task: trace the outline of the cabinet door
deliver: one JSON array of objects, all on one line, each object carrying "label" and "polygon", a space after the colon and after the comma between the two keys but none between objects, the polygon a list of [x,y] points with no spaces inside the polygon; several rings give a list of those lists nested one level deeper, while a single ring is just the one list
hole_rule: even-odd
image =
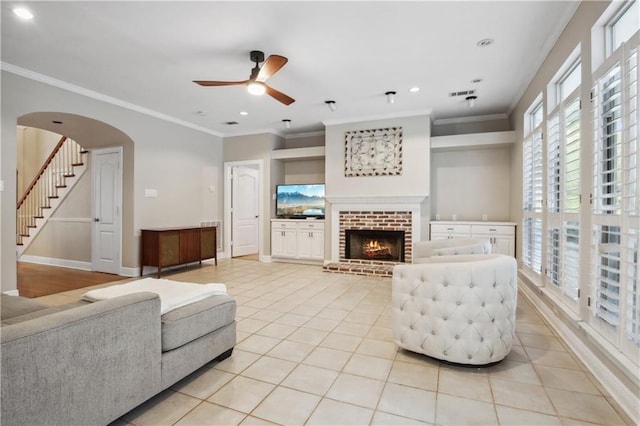
[{"label": "cabinet door", "polygon": [[433,231],[430,237],[431,240],[445,239],[449,239],[449,235],[445,233],[435,233]]},{"label": "cabinet door", "polygon": [[172,266],[180,263],[180,231],[168,231],[166,232],[161,232],[157,235],[159,239],[158,244],[159,247],[158,262],[157,266]]},{"label": "cabinet door", "polygon": [[297,233],[295,230],[285,229],[273,229],[271,237],[271,255],[278,257],[296,257],[297,249]]},{"label": "cabinet door", "polygon": [[298,230],[298,257],[308,259],[324,259],[324,231],[314,230]]},{"label": "cabinet door", "polygon": [[487,239],[491,242],[492,248],[492,253],[503,254],[511,256],[515,256],[515,230],[513,225],[487,225],[481,224],[472,226],[472,238],[478,238]]},{"label": "cabinet door", "polygon": [[200,261],[200,229],[194,228],[196,229],[184,229],[180,231],[180,263],[187,263]]},{"label": "cabinet door", "polygon": [[311,235],[311,259],[324,260],[324,231],[313,231]]},{"label": "cabinet door", "polygon": [[508,236],[494,236],[493,248],[492,252],[495,253],[503,254],[511,256],[515,256],[515,242],[514,237]]},{"label": "cabinet door", "polygon": [[217,245],[217,237],[216,233],[217,229],[214,227],[201,228],[200,244],[201,254],[201,259],[208,259],[216,257]]}]

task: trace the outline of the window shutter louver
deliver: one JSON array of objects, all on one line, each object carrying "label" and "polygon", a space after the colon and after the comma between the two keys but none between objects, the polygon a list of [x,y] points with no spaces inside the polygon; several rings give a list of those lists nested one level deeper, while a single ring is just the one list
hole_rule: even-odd
[{"label": "window shutter louver", "polygon": [[638,165],[640,158],[638,147],[638,33],[631,45],[624,44],[611,55],[601,71],[594,75],[593,102],[594,145],[593,166],[593,183],[594,203],[592,209],[593,234],[592,239],[592,279],[595,293],[594,324],[606,338],[628,355],[637,354],[640,346],[640,293],[638,287],[638,251],[640,223],[640,178],[638,174]]}]

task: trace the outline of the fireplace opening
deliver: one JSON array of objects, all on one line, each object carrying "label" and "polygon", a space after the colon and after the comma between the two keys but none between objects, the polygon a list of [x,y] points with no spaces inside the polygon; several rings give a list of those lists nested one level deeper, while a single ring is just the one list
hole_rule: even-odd
[{"label": "fireplace opening", "polygon": [[363,230],[345,230],[345,257],[348,259],[356,259],[378,261],[383,261],[404,262],[404,231]]}]

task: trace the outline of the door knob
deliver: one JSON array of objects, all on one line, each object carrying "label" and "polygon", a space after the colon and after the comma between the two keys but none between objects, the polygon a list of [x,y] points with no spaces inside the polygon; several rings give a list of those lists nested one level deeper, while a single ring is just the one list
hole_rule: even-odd
[{"label": "door knob", "polygon": [[94,218],[94,222],[100,222],[100,219],[98,218]]}]

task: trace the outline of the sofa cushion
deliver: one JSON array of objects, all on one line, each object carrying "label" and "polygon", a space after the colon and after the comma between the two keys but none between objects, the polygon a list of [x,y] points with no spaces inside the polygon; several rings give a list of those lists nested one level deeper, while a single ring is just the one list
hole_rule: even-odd
[{"label": "sofa cushion", "polygon": [[227,295],[215,295],[194,303],[176,309],[166,313],[161,316],[162,351],[165,352],[181,346],[233,322],[235,318],[236,306],[235,300]]},{"label": "sofa cushion", "polygon": [[2,325],[18,324],[19,323],[37,318],[47,315],[63,311],[88,304],[88,302],[80,301],[75,302],[63,305],[48,307],[43,305],[45,308],[15,316],[2,320]]},{"label": "sofa cushion", "polygon": [[0,300],[0,318],[3,322],[6,319],[11,318],[47,308],[47,306],[35,300],[18,296],[13,296],[2,293]]}]

